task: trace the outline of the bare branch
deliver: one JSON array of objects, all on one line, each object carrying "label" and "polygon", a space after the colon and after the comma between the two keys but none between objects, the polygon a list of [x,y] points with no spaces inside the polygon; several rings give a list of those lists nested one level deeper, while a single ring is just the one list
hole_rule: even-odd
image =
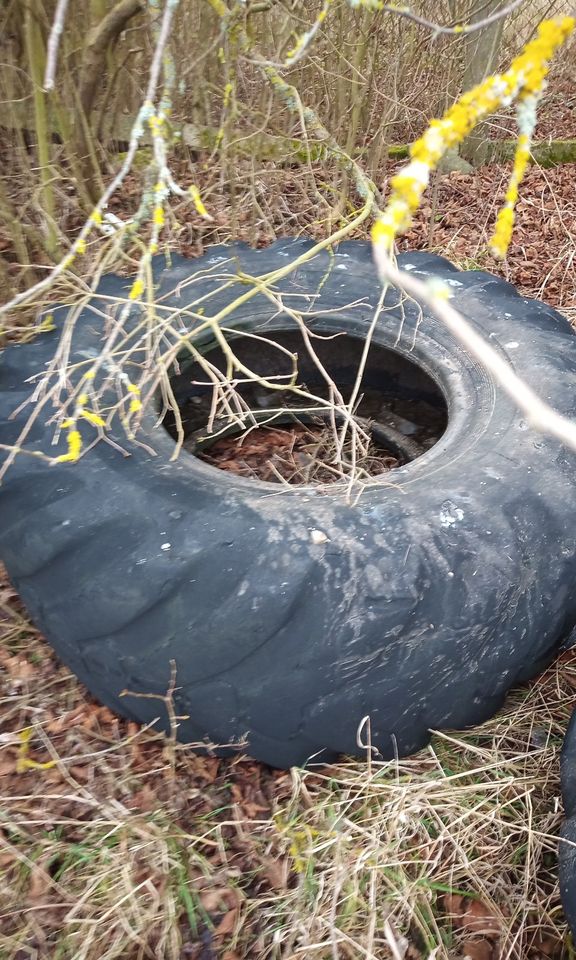
[{"label": "bare branch", "polygon": [[435,35],[448,34],[464,34],[468,35],[484,28],[497,21],[506,17],[521,5],[526,0],[514,0],[509,5],[483,19],[470,24],[463,24],[452,27],[442,26],[417,15],[408,8],[399,7],[389,4],[384,4],[381,9],[385,12],[393,13],[399,16],[410,20],[432,31]]},{"label": "bare branch", "polygon": [[248,15],[264,12],[266,12],[276,5],[279,0],[253,0],[253,2],[248,5],[247,10]]},{"label": "bare branch", "polygon": [[480,335],[448,301],[441,298],[430,285],[399,269],[381,250],[375,249],[375,255],[378,271],[382,281],[391,283],[403,292],[429,308],[492,376],[498,384],[524,414],[532,427],[540,432],[557,438],[576,452],[576,422],[560,414],[538,396],[514,371],[511,365]]},{"label": "bare branch", "polygon": [[47,57],[44,80],[43,89],[47,92],[53,89],[57,63],[57,59],[60,41],[67,12],[69,0],[58,0],[57,6],[47,46]]},{"label": "bare branch", "polygon": [[[351,7],[364,6],[377,12],[392,13],[411,21],[430,30],[434,36],[443,35],[469,35],[481,30],[494,23],[504,19],[526,0],[514,0],[507,6],[480,20],[470,23],[464,23],[453,26],[444,26],[428,20],[412,12],[409,7],[400,7],[395,5],[382,3],[381,0],[349,0]],[[324,4],[316,19],[309,30],[302,34],[288,55],[284,62],[266,61],[269,65],[283,70],[291,67],[298,63],[307,52],[320,27],[327,17],[332,0],[325,0]]]}]

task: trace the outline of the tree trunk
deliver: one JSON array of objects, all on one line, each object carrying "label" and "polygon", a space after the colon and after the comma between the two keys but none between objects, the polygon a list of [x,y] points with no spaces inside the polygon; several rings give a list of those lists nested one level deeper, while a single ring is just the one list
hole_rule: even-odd
[{"label": "tree trunk", "polygon": [[[468,90],[478,84],[497,69],[505,17],[470,35],[465,41],[463,85],[464,90]],[[461,148],[461,155],[474,166],[479,166],[485,161],[489,148],[486,125],[482,123],[464,143]],[[482,3],[474,0],[469,11],[467,22],[476,22],[485,19],[502,7],[502,0],[486,0]]]},{"label": "tree trunk", "polygon": [[45,62],[45,49],[40,22],[40,6],[35,3],[26,7],[24,13],[24,31],[27,57],[33,88],[33,100],[36,147],[41,185],[40,204],[45,217],[45,247],[50,256],[56,258],[58,251],[58,235],[55,223],[55,205],[54,182],[56,178],[50,164],[51,150],[46,94],[43,90],[43,78]]},{"label": "tree trunk", "polygon": [[[131,19],[143,9],[144,0],[118,0],[114,7],[104,16],[88,34],[82,54],[80,72],[80,81],[77,99],[78,107],[82,114],[78,119],[76,130],[77,151],[84,174],[86,189],[94,201],[98,198],[100,172],[94,148],[93,132],[91,128],[92,112],[106,72],[106,60],[111,48]],[[92,11],[105,9],[101,5],[93,4]]]},{"label": "tree trunk", "polygon": [[127,25],[129,20],[143,9],[143,0],[120,0],[96,26],[89,34],[82,55],[79,99],[87,119],[89,120],[96,95],[102,84],[102,75],[107,51]]}]

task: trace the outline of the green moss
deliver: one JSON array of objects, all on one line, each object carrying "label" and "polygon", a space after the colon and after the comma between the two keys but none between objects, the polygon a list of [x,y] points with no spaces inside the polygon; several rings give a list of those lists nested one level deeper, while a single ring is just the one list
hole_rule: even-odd
[{"label": "green moss", "polygon": [[[546,169],[563,164],[576,162],[576,139],[566,140],[540,141],[532,145],[532,154],[534,161]],[[513,159],[516,147],[516,140],[507,140],[495,144],[491,152],[490,160],[494,162]]]},{"label": "green moss", "polygon": [[[142,146],[137,149],[133,162],[132,169],[137,170],[144,170],[148,168],[153,158],[153,151],[152,147]],[[118,152],[118,159],[123,163],[127,155],[127,152]]]},{"label": "green moss", "polygon": [[[576,163],[576,139],[537,142],[533,144],[532,151],[533,160],[545,169],[567,163]],[[493,141],[487,145],[485,163],[505,162],[513,159],[517,142],[514,138],[500,141]],[[393,160],[407,159],[409,155],[409,145],[399,144],[388,147],[388,157]]]},{"label": "green moss", "polygon": [[409,151],[410,145],[400,144],[396,144],[389,147],[387,152],[390,159],[398,160],[401,159],[407,159],[409,156]]}]

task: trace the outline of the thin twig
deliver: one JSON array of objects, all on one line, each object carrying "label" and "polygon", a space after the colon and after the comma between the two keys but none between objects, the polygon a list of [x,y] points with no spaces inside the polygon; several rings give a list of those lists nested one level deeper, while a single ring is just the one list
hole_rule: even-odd
[{"label": "thin twig", "polygon": [[57,6],[47,45],[47,57],[44,80],[43,89],[47,92],[53,89],[57,64],[57,59],[60,42],[68,7],[69,0],[58,0]]},{"label": "thin twig", "polygon": [[521,5],[526,0],[514,0],[509,5],[483,19],[470,24],[464,24],[453,27],[442,26],[426,19],[414,13],[408,8],[387,4],[382,5],[382,11],[392,13],[409,20],[430,30],[436,35],[469,34],[481,30],[495,22],[506,17]]},{"label": "thin twig", "polygon": [[[364,6],[375,11],[394,14],[411,21],[431,31],[434,37],[441,35],[469,35],[483,29],[500,20],[506,18],[526,0],[515,0],[507,6],[480,20],[473,23],[461,23],[451,27],[438,24],[414,13],[409,8],[386,4],[382,4],[368,0],[357,0],[349,3],[353,7]],[[294,47],[283,62],[266,61],[267,65],[283,70],[295,66],[304,56],[308,51],[319,30],[320,26],[325,22],[332,0],[325,0],[324,6],[309,30],[301,36]]]}]

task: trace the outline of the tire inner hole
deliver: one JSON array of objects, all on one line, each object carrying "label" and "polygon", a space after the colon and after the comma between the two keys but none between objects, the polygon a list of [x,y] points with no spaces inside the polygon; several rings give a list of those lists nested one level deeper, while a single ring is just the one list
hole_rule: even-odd
[{"label": "tire inner hole", "polygon": [[[378,477],[421,456],[440,439],[448,423],[447,399],[434,379],[416,363],[397,352],[375,343],[371,345],[352,415],[341,407],[330,409],[329,377],[337,387],[345,406],[351,402],[365,345],[359,337],[316,329],[311,340],[315,358],[309,352],[299,331],[260,330],[257,335],[237,332],[228,341],[237,359],[260,379],[279,386],[274,389],[235,370],[233,382],[226,377],[227,360],[220,346],[204,349],[202,362],[181,360],[170,381],[179,412],[186,451],[218,469],[251,479],[279,483],[324,485],[350,479],[353,475],[361,479]],[[178,422],[173,410],[168,408],[161,422],[171,436],[178,440]],[[315,399],[296,394],[287,384],[294,383]]]}]

